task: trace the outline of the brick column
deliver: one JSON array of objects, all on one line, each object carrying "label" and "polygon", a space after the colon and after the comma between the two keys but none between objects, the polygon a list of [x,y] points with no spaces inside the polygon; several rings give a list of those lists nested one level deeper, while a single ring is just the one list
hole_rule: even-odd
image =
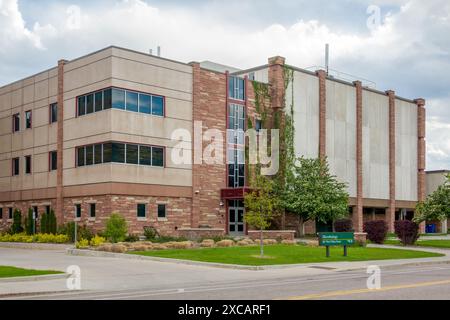
[{"label": "brick column", "polygon": [[56,197],[56,210],[55,214],[57,218],[58,224],[64,224],[64,214],[63,209],[64,205],[63,184],[63,156],[64,150],[63,146],[64,138],[64,66],[66,62],[65,60],[59,60],[58,63],[58,76],[57,99],[58,110],[57,119],[57,174]]},{"label": "brick column", "polygon": [[[426,197],[426,183],[425,179],[426,159],[426,143],[425,139],[426,135],[426,119],[425,100],[420,98],[415,100],[418,108],[418,171],[417,183],[418,189],[418,201],[424,201]],[[425,234],[425,221],[420,226],[420,232]]]},{"label": "brick column", "polygon": [[396,132],[395,128],[396,124],[395,109],[395,92],[391,90],[386,92],[389,98],[389,207],[386,211],[386,221],[390,232],[394,231],[395,214],[396,206],[396,159],[395,155],[396,149],[396,138],[395,136]]},{"label": "brick column", "polygon": [[327,73],[323,70],[319,70],[315,72],[319,78],[319,157],[323,160],[326,156],[326,77]]},{"label": "brick column", "polygon": [[199,196],[196,192],[200,186],[200,173],[202,157],[203,147],[203,141],[198,142],[194,141],[200,137],[196,136],[194,128],[194,124],[196,120],[201,120],[201,117],[197,114],[196,110],[200,107],[200,91],[201,85],[200,64],[196,62],[191,64],[193,69],[193,81],[192,98],[193,102],[192,139],[192,189],[191,212],[191,228],[196,228],[199,226],[200,212],[200,205]]},{"label": "brick column", "polygon": [[[268,75],[271,93],[271,106],[274,113],[281,110],[280,115],[280,154],[286,151],[286,144],[284,131],[285,125],[285,114],[282,109],[285,107],[285,93],[286,93],[284,68],[285,64],[285,57],[276,56],[276,57],[269,58],[268,62],[269,64],[269,68]],[[286,220],[286,214],[284,209],[281,214],[281,229],[285,230]],[[285,168],[280,167],[280,173],[283,175],[285,172]],[[272,127],[274,127],[274,118],[272,115]]]},{"label": "brick column", "polygon": [[363,138],[363,128],[362,121],[363,117],[362,94],[362,85],[361,81],[355,81],[354,84],[356,88],[356,165],[357,187],[357,192],[356,207],[353,213],[353,223],[355,231],[359,232],[363,232],[363,146],[362,142]]}]

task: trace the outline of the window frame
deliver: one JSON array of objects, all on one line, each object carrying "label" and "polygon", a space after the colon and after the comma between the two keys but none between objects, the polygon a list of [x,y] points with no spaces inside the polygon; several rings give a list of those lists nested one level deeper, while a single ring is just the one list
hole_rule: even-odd
[{"label": "window frame", "polygon": [[[49,123],[50,125],[58,122],[58,104],[56,101],[55,103],[51,103],[49,106]],[[55,107],[55,110],[52,108]],[[54,116],[55,114],[55,118]]]},{"label": "window frame", "polygon": [[[12,132],[15,133],[20,132],[20,113],[17,113],[12,115]],[[17,122],[16,124],[16,120],[17,118]]]},{"label": "window frame", "polygon": [[[11,159],[12,161],[12,176],[15,177],[20,176],[20,158],[18,157],[16,157]],[[17,164],[16,162],[17,160]]]},{"label": "window frame", "polygon": [[[157,206],[157,219],[167,219],[167,204],[163,203],[158,203]],[[164,207],[164,216],[160,216],[160,207]]]},{"label": "window frame", "polygon": [[[74,218],[79,220],[80,219],[82,218],[82,207],[81,203],[76,203],[75,205],[74,203],[75,214]],[[79,210],[79,217],[78,214],[78,208]]]},{"label": "window frame", "polygon": [[[32,129],[32,110],[28,110],[26,111],[25,112],[25,130]],[[28,117],[28,113],[29,115],[29,120]]]},{"label": "window frame", "polygon": [[[137,203],[136,206],[136,216],[138,220],[141,219],[147,219],[147,212],[148,204],[146,203]],[[140,211],[139,209],[143,206],[144,210],[144,216],[141,216],[139,215]]]},{"label": "window frame", "polygon": [[[58,169],[58,157],[57,150],[54,150],[49,152],[49,172],[57,171]],[[52,157],[54,153],[56,156],[56,164],[54,170],[53,167],[53,161]]]},{"label": "window frame", "polygon": [[[25,159],[25,174],[27,175],[31,175],[32,173],[32,156],[30,155],[28,155],[24,157]],[[28,159],[29,161],[29,173],[28,170]]]},{"label": "window frame", "polygon": [[[119,141],[107,141],[105,142],[101,142],[94,144],[84,145],[75,147],[75,167],[78,168],[112,163],[113,164],[117,164],[134,165],[155,168],[166,168],[166,146],[154,145],[143,144],[135,143],[130,143]],[[115,161],[113,156],[114,152],[114,145],[124,145],[124,162]],[[129,163],[127,157],[128,145],[137,146],[137,163]],[[157,166],[153,164],[153,149],[161,149],[162,153],[162,166]],[[150,148],[150,164],[142,164],[141,159],[141,148],[143,147]],[[102,150],[102,163],[95,163],[95,152],[96,146],[100,146],[101,144]],[[105,162],[104,152],[106,144],[111,144],[111,158],[109,162]],[[94,160],[92,164],[87,164],[87,148],[91,148],[94,147],[93,154],[93,160]],[[80,150],[84,150],[84,164],[82,165],[79,164],[79,154]]]},{"label": "window frame", "polygon": [[89,203],[89,219],[96,219],[97,206],[95,205],[98,203],[92,202],[94,203]]},{"label": "window frame", "polygon": [[[103,111],[113,109],[148,115],[156,117],[165,118],[166,116],[166,96],[141,91],[114,86],[110,86],[97,90],[80,95],[75,97],[76,105],[76,118],[81,117],[86,115]],[[113,93],[114,89],[124,91],[124,108],[113,108]],[[150,97],[150,113],[140,112],[140,95],[145,95]],[[137,94],[137,111],[127,110],[127,97],[128,93]],[[162,114],[153,114],[153,99],[154,97],[162,99]],[[102,92],[102,109],[98,111],[95,110],[95,94]],[[93,95],[93,113],[87,113],[87,98],[89,95]],[[109,91],[107,90],[111,90],[111,106],[105,109],[105,91]],[[79,103],[81,98],[84,98],[84,113],[80,115],[80,108]]]}]

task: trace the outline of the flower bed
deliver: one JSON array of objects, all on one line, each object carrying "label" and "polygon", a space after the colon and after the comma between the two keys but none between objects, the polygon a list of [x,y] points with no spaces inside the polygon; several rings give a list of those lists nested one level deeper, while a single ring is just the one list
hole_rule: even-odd
[{"label": "flower bed", "polygon": [[11,234],[0,235],[0,242],[26,243],[45,243],[64,244],[69,242],[69,238],[65,235],[42,234],[31,235],[27,235],[23,233],[16,234],[10,235]]}]

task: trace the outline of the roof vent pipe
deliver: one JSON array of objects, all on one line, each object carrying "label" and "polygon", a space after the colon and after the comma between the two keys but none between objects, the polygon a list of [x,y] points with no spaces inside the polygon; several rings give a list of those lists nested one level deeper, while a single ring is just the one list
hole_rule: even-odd
[{"label": "roof vent pipe", "polygon": [[159,45],[157,48],[157,56],[160,57],[161,57],[161,48]]}]

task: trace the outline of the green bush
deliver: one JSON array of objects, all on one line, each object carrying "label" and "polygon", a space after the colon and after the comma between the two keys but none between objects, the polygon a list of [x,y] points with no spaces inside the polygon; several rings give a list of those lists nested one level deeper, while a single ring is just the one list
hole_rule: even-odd
[{"label": "green bush", "polygon": [[25,221],[25,226],[26,230],[25,230],[28,235],[31,235],[35,233],[34,224],[33,214],[33,210],[31,207],[28,211],[28,215]]},{"label": "green bush", "polygon": [[31,235],[27,235],[24,233],[18,233],[20,234],[4,235],[0,236],[0,242],[7,242],[30,243],[54,243],[59,244],[68,243],[69,241],[68,237],[65,235],[42,234]]},{"label": "green bush", "polygon": [[22,226],[22,215],[20,210],[16,209],[15,210],[13,214],[13,223],[11,229],[11,233],[14,234],[18,234],[23,232],[24,230]]},{"label": "green bush", "polygon": [[41,233],[46,234],[57,234],[57,223],[56,216],[53,210],[50,210],[49,214],[45,213],[44,213],[41,218]]},{"label": "green bush", "polygon": [[122,241],[126,238],[128,229],[127,223],[123,216],[117,213],[113,213],[107,221],[106,224],[106,229],[104,233],[105,237],[110,241],[113,243],[121,242]]},{"label": "green bush", "polygon": [[151,241],[159,237],[159,235],[157,231],[154,227],[144,227],[144,236],[145,236],[147,240]]},{"label": "green bush", "polygon": [[138,242],[140,240],[139,237],[140,236],[132,235],[128,235],[125,239],[124,241],[127,242]]},{"label": "green bush", "polygon": [[[70,240],[70,242],[74,242],[75,241],[74,236],[75,238],[75,222],[69,222],[60,226],[58,229],[57,234],[62,234],[67,235]],[[85,239],[89,241],[94,237],[94,232],[86,226],[84,224],[83,226],[77,225],[77,238],[80,239]]]}]

